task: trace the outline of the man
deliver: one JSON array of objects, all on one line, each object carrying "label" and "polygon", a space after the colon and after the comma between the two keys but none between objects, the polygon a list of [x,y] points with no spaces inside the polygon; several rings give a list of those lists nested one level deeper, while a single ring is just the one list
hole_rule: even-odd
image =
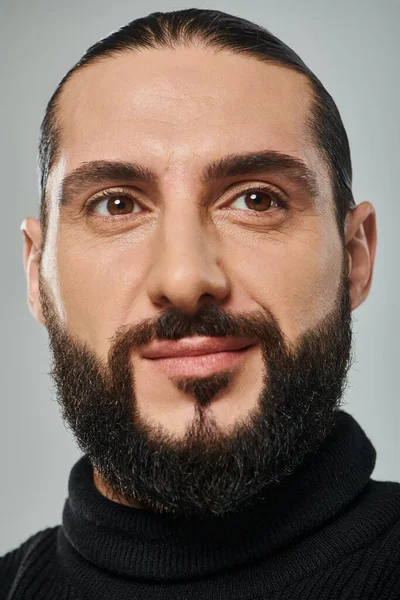
[{"label": "man", "polygon": [[341,409],[351,357],[351,314],[367,297],[371,284],[376,247],[376,213],[369,201],[356,205],[352,197],[350,147],[338,110],[322,84],[291,49],[260,26],[218,11],[192,9],[151,15],[136,20],[94,45],[64,78],[47,106],[41,132],[40,157],[42,196],[39,222],[31,216],[22,222],[29,309],[48,330],[53,359],[52,372],[63,417],[84,454],[72,470],[61,526],[39,532],[0,560],[1,599],[265,599],[269,598],[390,599],[400,598],[400,483],[371,480],[377,452],[357,422]]}]

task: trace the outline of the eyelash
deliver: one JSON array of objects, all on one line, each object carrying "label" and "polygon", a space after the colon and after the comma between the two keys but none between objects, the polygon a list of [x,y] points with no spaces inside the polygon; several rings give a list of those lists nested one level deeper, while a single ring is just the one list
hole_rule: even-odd
[{"label": "eyelash", "polygon": [[[125,215],[111,215],[107,217],[103,215],[99,215],[93,212],[94,207],[104,200],[124,195],[140,205],[140,200],[128,190],[121,188],[122,189],[111,191],[105,190],[89,201],[86,205],[84,209],[85,214],[113,221],[119,221],[131,218],[133,213]],[[232,203],[242,196],[254,192],[264,192],[270,195],[279,205],[279,210],[288,211],[289,202],[278,192],[267,187],[250,187],[247,189],[241,190],[232,201]],[[257,218],[271,218],[271,215],[269,211],[256,211],[240,209],[235,209],[252,214]],[[224,209],[228,207],[223,207]]]}]

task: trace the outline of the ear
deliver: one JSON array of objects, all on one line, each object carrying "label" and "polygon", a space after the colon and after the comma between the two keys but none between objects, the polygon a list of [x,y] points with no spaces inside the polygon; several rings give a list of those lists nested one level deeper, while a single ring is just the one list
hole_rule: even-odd
[{"label": "ear", "polygon": [[32,217],[27,217],[22,223],[20,228],[24,235],[23,262],[27,280],[27,294],[28,306],[35,319],[40,323],[45,325],[45,320],[43,316],[39,292],[39,265],[41,253],[41,242],[42,244],[41,228],[39,222]]},{"label": "ear", "polygon": [[363,202],[348,212],[345,223],[345,244],[349,259],[349,280],[351,304],[352,311],[359,306],[367,298],[372,282],[373,270],[375,258],[377,242],[376,214],[374,208],[370,202]]}]

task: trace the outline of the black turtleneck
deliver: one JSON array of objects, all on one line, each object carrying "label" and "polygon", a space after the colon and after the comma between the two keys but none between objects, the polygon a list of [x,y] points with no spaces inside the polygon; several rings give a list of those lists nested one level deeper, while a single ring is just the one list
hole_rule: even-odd
[{"label": "black turtleneck", "polygon": [[308,456],[295,472],[270,491],[264,500],[230,515],[205,519],[174,517],[119,505],[103,497],[93,484],[93,470],[87,457],[82,457],[72,469],[69,482],[69,495],[64,508],[62,525],[37,533],[18,548],[0,559],[0,600],[7,600],[215,600],[319,599],[332,600],[400,600],[400,483],[375,481],[370,478],[375,465],[376,453],[370,441],[352,416],[339,410],[335,428],[316,453]]}]

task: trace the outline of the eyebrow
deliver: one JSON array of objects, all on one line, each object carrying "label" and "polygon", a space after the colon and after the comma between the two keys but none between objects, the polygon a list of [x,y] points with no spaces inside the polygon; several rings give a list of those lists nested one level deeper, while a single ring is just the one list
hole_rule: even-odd
[{"label": "eyebrow", "polygon": [[[203,169],[201,180],[203,187],[216,181],[237,176],[271,174],[281,175],[298,185],[304,188],[310,197],[315,198],[318,194],[318,190],[316,174],[300,159],[293,156],[270,150],[237,154],[230,154],[220,159],[211,162]],[[137,163],[116,161],[97,160],[82,163],[61,181],[61,192],[59,200],[61,206],[69,206],[77,196],[99,184],[107,183],[107,185],[125,182],[153,185],[159,184],[159,178],[155,172]]]}]

